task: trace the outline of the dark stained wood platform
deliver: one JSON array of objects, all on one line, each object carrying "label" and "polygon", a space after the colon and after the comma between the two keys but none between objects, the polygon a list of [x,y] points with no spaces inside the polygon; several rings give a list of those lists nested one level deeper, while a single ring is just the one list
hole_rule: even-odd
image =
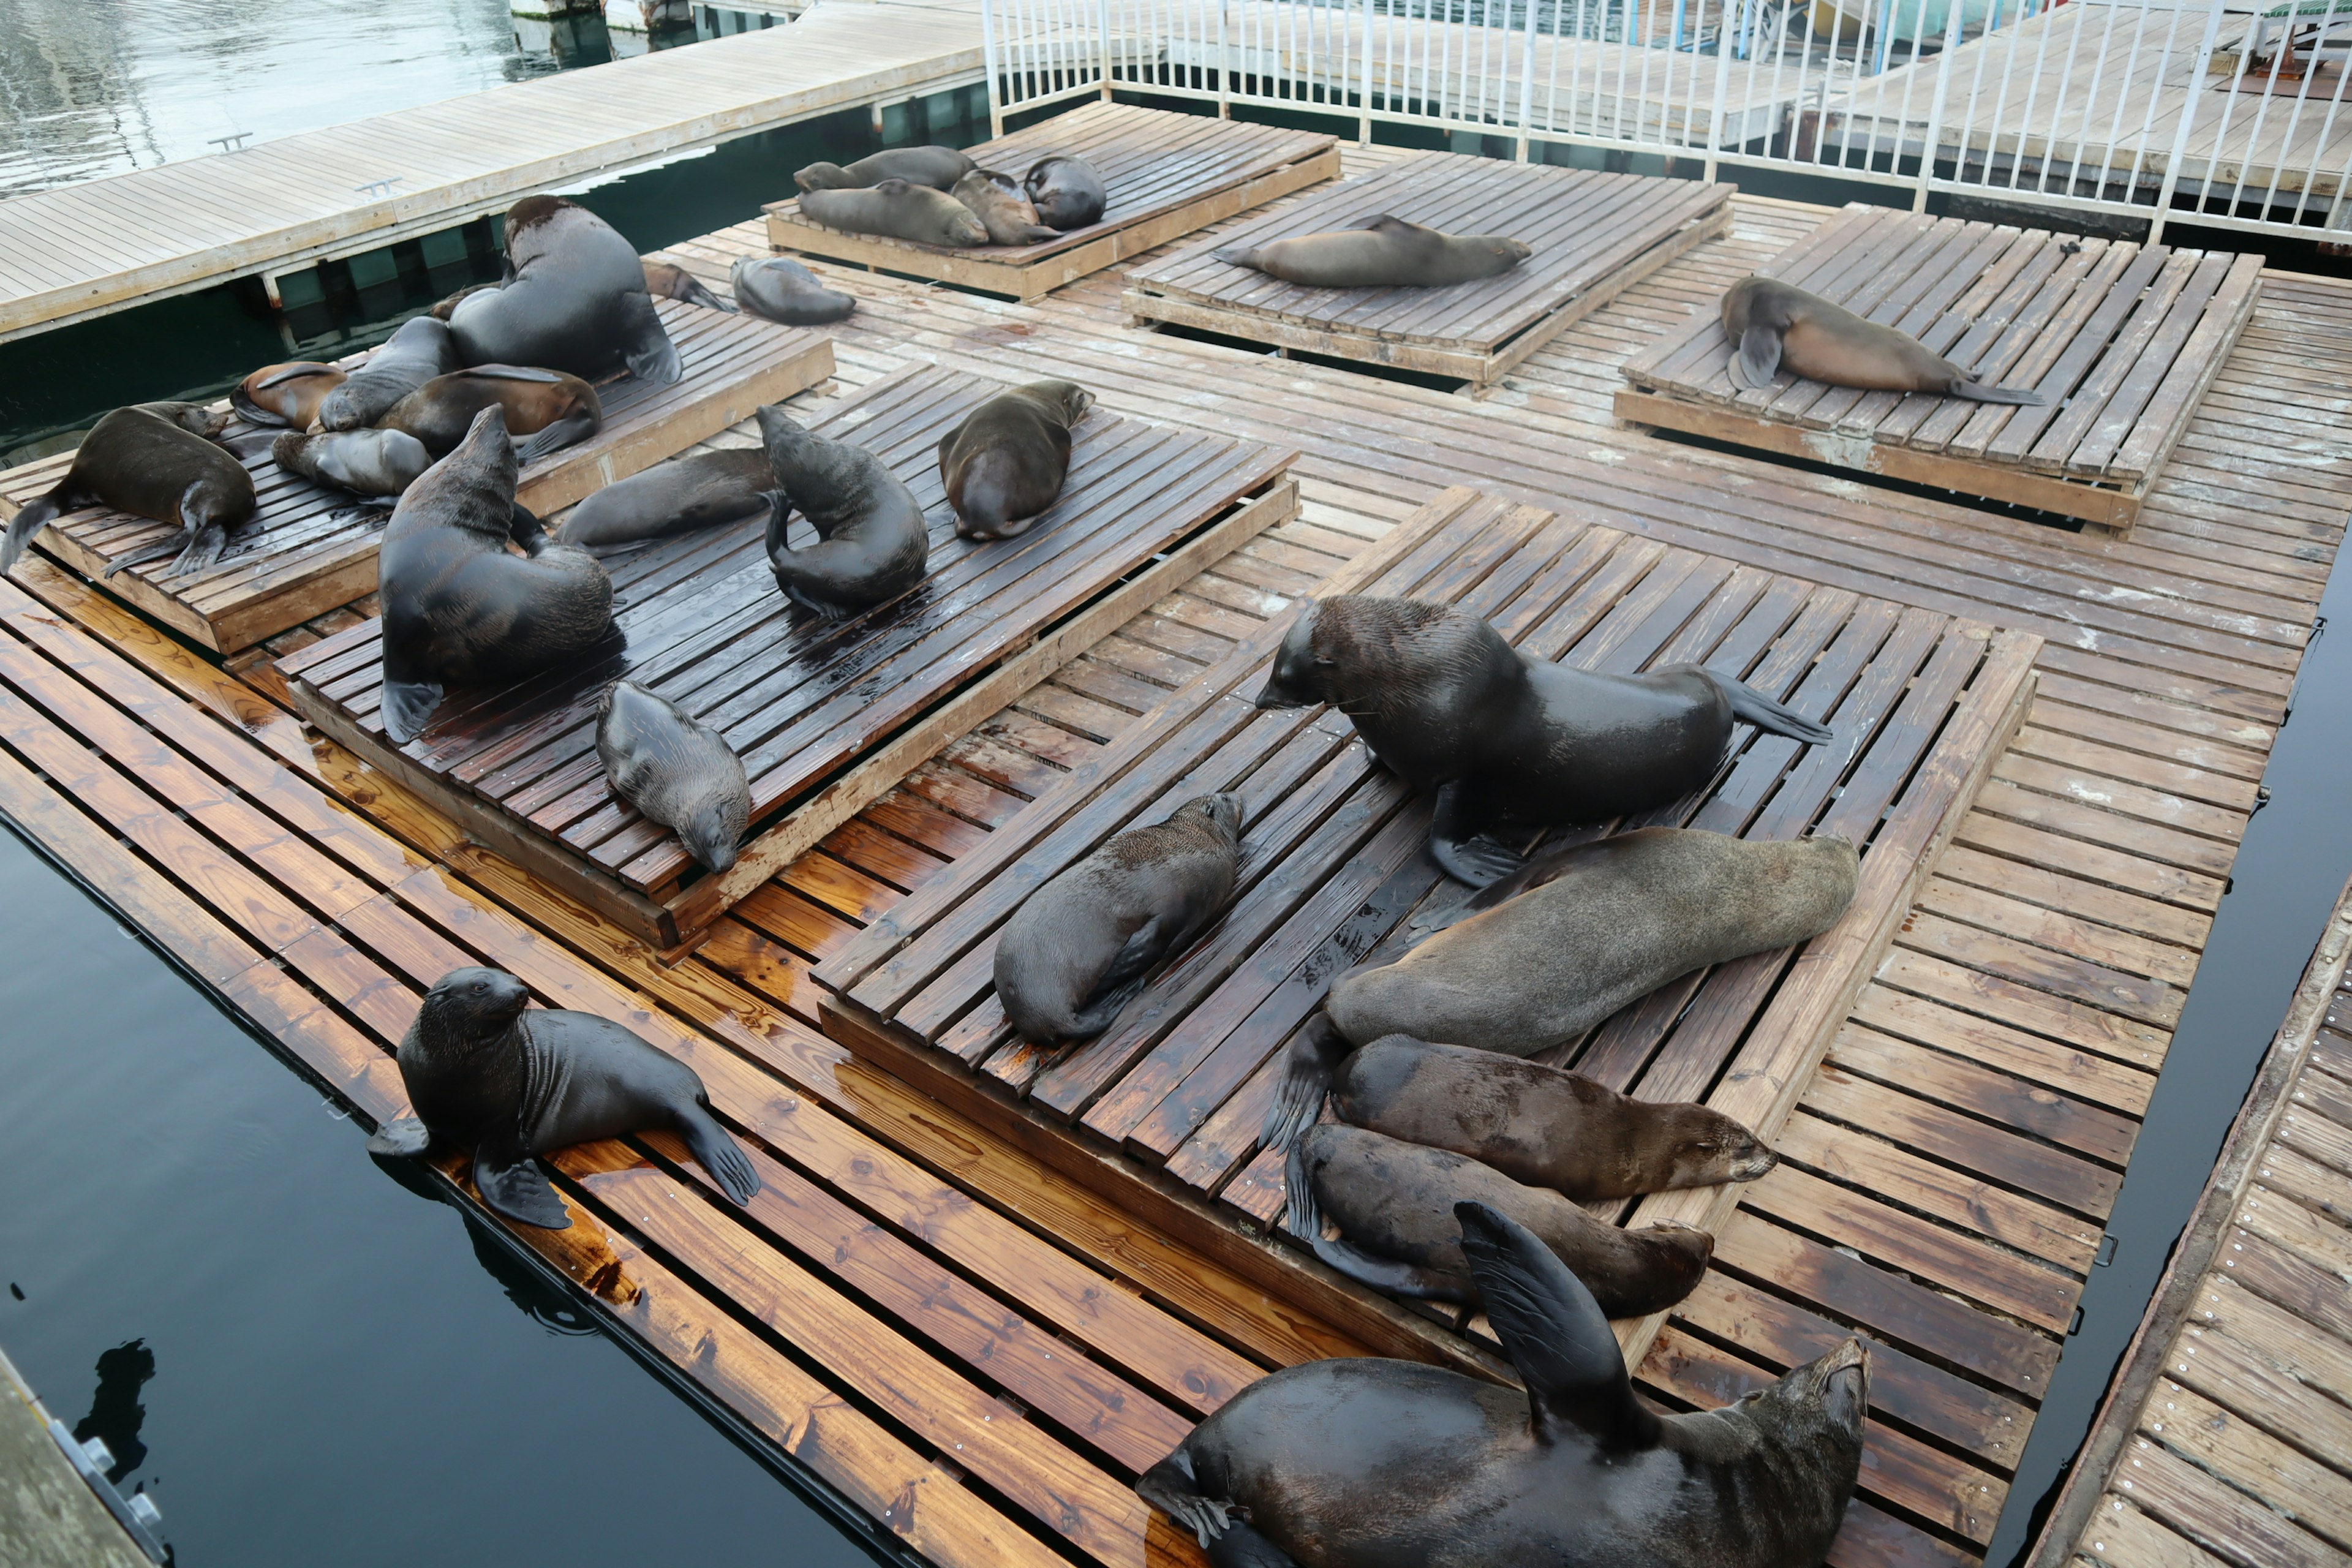
[{"label": "dark stained wood platform", "polygon": [[[912,366],[815,423],[816,433],[875,451],[912,488],[932,523],[929,576],[919,590],[856,617],[831,622],[790,605],[776,587],[764,549],[765,518],[661,542],[612,563],[620,639],[582,668],[547,672],[501,690],[452,691],[426,733],[399,748],[381,730],[381,622],[370,620],[279,663],[309,720],[481,833],[493,847],[646,940],[673,950],[932,755],[1181,582],[1297,509],[1286,455],[1255,443],[1191,434],[1097,412],[1078,428],[1068,484],[1055,509],[1020,538],[975,543],[958,537],[936,468],[939,440],[1003,384],[969,374]],[[717,877],[694,865],[670,829],[646,820],[611,795],[593,745],[596,707],[605,686],[625,676],[676,701],[722,734],[744,761],[752,789],[752,820],[737,866]]]},{"label": "dark stained wood platform", "polygon": [[2262,257],[2154,247],[1853,205],[1758,269],[1911,334],[1988,383],[2038,388],[2049,401],[2039,408],[1831,386],[1781,374],[1770,387],[1742,392],[1729,379],[1730,345],[1714,305],[1696,309],[1685,325],[1626,361],[1615,410],[1623,419],[2081,519],[2105,531],[2126,533],[2255,307]]},{"label": "dark stained wood platform", "polygon": [[947,247],[831,229],[801,216],[797,198],[767,205],[768,237],[774,247],[1027,300],[1306,186],[1337,177],[1341,164],[1331,135],[1111,103],[1095,103],[963,150],[981,166],[1021,179],[1036,161],[1053,153],[1081,156],[1102,174],[1109,200],[1102,221],[1040,244],[1014,247]]},{"label": "dark stained wood platform", "polygon": [[[389,505],[320,486],[277,468],[265,445],[244,460],[254,477],[261,510],[211,568],[188,577],[168,577],[169,557],[125,570],[103,585],[210,649],[231,654],[374,592],[378,544]],[[570,506],[598,488],[642,469],[742,420],[761,404],[778,402],[823,381],[835,373],[831,340],[822,333],[665,300],[656,301],[683,362],[686,375],[673,386],[655,386],[624,375],[598,385],[604,421],[595,437],[541,458],[522,470],[517,499],[541,516]],[[36,537],[35,546],[96,580],[114,560],[173,531],[167,523],[91,508],[59,519]],[[71,464],[68,452],[0,475],[0,518],[54,486]],[[277,434],[232,416],[224,438]]]},{"label": "dark stained wood platform", "polygon": [[[1252,342],[1462,379],[1484,388],[1570,325],[1728,225],[1732,186],[1513,163],[1446,153],[1423,153],[1390,165],[1367,178],[1323,187],[1276,210],[1129,271],[1122,303],[1131,317],[1219,332]],[[1383,214],[1454,234],[1502,234],[1531,245],[1535,254],[1501,277],[1438,289],[1330,289],[1290,284],[1215,258],[1220,248],[1360,226]]]}]

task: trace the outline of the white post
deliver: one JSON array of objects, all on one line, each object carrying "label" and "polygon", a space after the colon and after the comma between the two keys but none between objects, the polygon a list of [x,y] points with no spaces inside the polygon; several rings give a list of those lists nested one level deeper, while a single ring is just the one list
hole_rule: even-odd
[{"label": "white post", "polygon": [[[2205,31],[2190,74],[2187,105],[2181,114],[2146,243],[2152,247],[2160,241],[2179,181],[2181,163],[2196,120],[2205,78],[2209,75],[2225,0],[2210,0]],[[2213,163],[2209,160],[2208,182],[2210,185]]]},{"label": "white post", "polygon": [[994,19],[992,0],[981,0],[981,16],[984,64],[987,79],[992,138],[1001,138],[1004,132],[1004,116],[1001,89]]},{"label": "white post", "polygon": [[[1965,7],[1961,0],[1949,0],[1947,31],[1941,50],[1913,210],[1923,214],[1927,205],[1942,119],[1945,114],[1952,59],[1959,40]],[[1899,158],[1899,133],[1895,155]]]},{"label": "white post", "polygon": [[1357,0],[1363,7],[1364,20],[1360,104],[1360,145],[1370,147],[1372,140],[1371,100],[1372,97],[1373,11],[1370,0]]},{"label": "white post", "polygon": [[1536,58],[1536,38],[1537,0],[1525,0],[1524,27],[1525,31],[1521,90],[1517,113],[1518,132],[1517,146],[1517,162],[1527,163],[1530,157],[1530,132],[1532,82]]},{"label": "white post", "polygon": [[[1705,183],[1715,183],[1718,170],[1718,157],[1727,101],[1728,69],[1732,53],[1732,7],[1738,0],[1718,0],[1717,78],[1707,132],[1707,153],[1702,173]],[[1692,46],[1694,53],[1703,29],[1704,0],[1699,1],[1692,26]],[[1666,130],[1662,123],[1662,138]]]},{"label": "white post", "polygon": [[1112,100],[1112,68],[1111,22],[1109,0],[1098,0],[1097,12],[1098,44],[1101,100],[1107,102]]},{"label": "white post", "polygon": [[1227,33],[1227,0],[1219,0],[1217,62],[1218,66],[1218,111],[1220,119],[1229,120],[1231,116],[1231,63]]}]

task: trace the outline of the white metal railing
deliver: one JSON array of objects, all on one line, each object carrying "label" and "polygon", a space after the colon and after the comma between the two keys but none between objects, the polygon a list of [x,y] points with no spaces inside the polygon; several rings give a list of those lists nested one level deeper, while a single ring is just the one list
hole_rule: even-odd
[{"label": "white metal railing", "polygon": [[1114,90],[1352,118],[1366,139],[1375,121],[1503,138],[1515,156],[1560,159],[1569,146],[1700,161],[1708,178],[1724,167],[1777,168],[1909,188],[1918,207],[1936,191],[2135,216],[2319,238],[2351,237],[2352,117],[2345,101],[2352,68],[2351,0],[982,0],[992,112],[1000,132],[1006,114]]}]

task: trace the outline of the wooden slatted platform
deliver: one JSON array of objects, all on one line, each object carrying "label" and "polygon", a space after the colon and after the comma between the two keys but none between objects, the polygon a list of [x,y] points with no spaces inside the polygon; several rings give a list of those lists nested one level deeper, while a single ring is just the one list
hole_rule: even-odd
[{"label": "wooden slatted platform", "polygon": [[[234,653],[375,591],[377,549],[388,507],[310,483],[277,467],[264,445],[244,460],[254,476],[261,511],[210,569],[187,576],[167,576],[169,557],[129,568],[104,585],[214,651]],[[835,373],[832,342],[824,334],[665,300],[656,301],[686,369],[681,382],[662,387],[621,375],[599,385],[604,421],[595,437],[547,456],[522,470],[517,499],[543,516],[745,419],[756,408],[819,384]],[[59,518],[35,539],[35,546],[95,579],[116,559],[175,531],[166,524],[100,508]],[[60,454],[0,475],[0,517],[51,488],[70,466],[71,454]],[[272,435],[233,416],[225,437]]]},{"label": "wooden slatted platform", "polygon": [[[975,543],[957,537],[936,467],[939,440],[1003,383],[912,366],[812,426],[874,451],[909,484],[932,521],[929,577],[919,591],[853,619],[830,623],[791,605],[776,588],[764,550],[764,517],[656,544],[613,564],[619,638],[604,657],[496,691],[452,692],[428,731],[399,748],[381,730],[381,622],[368,621],[280,662],[299,708],[313,723],[476,829],[493,847],[647,942],[673,950],[936,752],[1184,579],[1296,510],[1296,489],[1284,476],[1290,457],[1255,443],[1189,434],[1097,413],[1081,426],[1065,494],[1048,516],[1017,539]],[[610,794],[593,743],[595,707],[606,685],[624,676],[675,700],[727,738],[751,776],[752,821],[736,867],[718,877],[700,871],[668,828],[645,820]]]},{"label": "wooden slatted platform", "polygon": [[1102,222],[1039,244],[1021,247],[944,247],[830,229],[801,216],[797,198],[766,206],[769,240],[776,247],[1026,300],[1274,199],[1339,174],[1337,141],[1324,134],[1099,101],[963,150],[982,167],[1021,178],[1038,159],[1055,153],[1082,156],[1102,174],[1109,200]]},{"label": "wooden slatted platform", "polygon": [[[1366,178],[1321,188],[1256,219],[1129,272],[1122,303],[1131,317],[1211,331],[1253,342],[1443,375],[1486,386],[1574,322],[1696,245],[1727,229],[1732,187],[1427,153],[1398,162]],[[1454,233],[1503,234],[1532,245],[1534,255],[1502,277],[1439,289],[1328,289],[1289,284],[1215,258],[1219,248],[1360,226],[1382,214]]]},{"label": "wooden slatted platform", "polygon": [[2263,258],[2059,235],[1855,205],[1759,269],[1912,334],[1989,383],[2039,388],[2049,401],[2037,408],[1828,386],[1781,374],[1770,387],[1742,392],[1728,378],[1729,345],[1714,304],[1696,309],[1685,328],[1626,361],[1615,410],[1627,420],[2067,515],[2125,534],[2255,306]]}]

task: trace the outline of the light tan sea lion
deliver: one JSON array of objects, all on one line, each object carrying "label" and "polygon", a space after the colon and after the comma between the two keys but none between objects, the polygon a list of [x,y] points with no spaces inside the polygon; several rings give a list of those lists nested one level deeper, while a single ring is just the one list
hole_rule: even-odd
[{"label": "light tan sea lion", "polygon": [[982,219],[967,206],[943,192],[894,177],[868,188],[817,189],[800,197],[800,212],[821,225],[847,233],[866,234],[948,247],[974,247],[989,244],[989,233]]},{"label": "light tan sea lion", "polygon": [[289,427],[297,431],[308,429],[316,419],[326,396],[347,379],[347,374],[339,367],[318,362],[295,362],[267,366],[249,374],[229,394],[233,408],[250,424]]},{"label": "light tan sea lion", "polygon": [[993,245],[1022,246],[1043,243],[1059,238],[1058,232],[1038,221],[1036,208],[1015,182],[1001,173],[976,169],[958,181],[950,194],[982,220]]},{"label": "light tan sea lion", "polygon": [[1507,272],[1533,253],[1526,243],[1500,235],[1453,236],[1384,214],[1357,229],[1294,237],[1255,247],[1232,246],[1214,252],[1218,259],[1296,284],[1328,288],[1441,287],[1487,279]]},{"label": "light tan sea lion", "polygon": [[1727,290],[1721,304],[1724,331],[1734,345],[1729,376],[1743,391],[1766,387],[1782,368],[1799,377],[1854,388],[1945,395],[1987,403],[2039,406],[2048,401],[2040,391],[1984,384],[1906,332],[1868,321],[1828,300],[1774,279],[1752,274]]}]

